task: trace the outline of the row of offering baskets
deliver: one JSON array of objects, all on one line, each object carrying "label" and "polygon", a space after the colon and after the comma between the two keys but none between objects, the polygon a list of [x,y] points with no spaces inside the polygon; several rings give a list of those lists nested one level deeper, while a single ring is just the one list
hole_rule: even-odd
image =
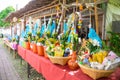
[{"label": "row of offering baskets", "polygon": [[69,68],[73,70],[78,69],[76,68],[80,68],[79,67],[76,60],[77,60],[76,50],[74,53],[70,48],[66,48],[65,50],[63,49],[62,48],[60,44],[54,44],[56,45],[52,44],[49,46],[43,46],[42,44],[38,43],[37,44],[33,42],[34,43],[26,42],[22,42],[22,46],[27,49],[33,51],[34,53],[39,55],[40,56],[45,56],[45,58],[48,58],[52,63],[57,64],[64,66],[64,65],[68,64]]},{"label": "row of offering baskets", "polygon": [[[50,46],[44,47],[43,45],[39,44],[32,43],[30,44],[31,43],[27,43],[25,44],[29,44],[30,47],[28,48],[26,46],[26,49],[30,49],[31,50],[35,53],[36,53],[41,56],[45,56],[45,57],[49,58],[52,63],[61,65],[63,66],[67,64],[71,70],[74,70],[79,68],[80,66],[80,68],[83,72],[91,77],[91,78],[96,79],[103,77],[107,77],[112,73],[113,73],[118,66],[119,66],[120,62],[120,57],[119,57],[112,51],[107,51],[103,50],[100,48],[95,48],[91,53],[91,49],[90,49],[87,44],[89,43],[84,44],[84,46],[82,45],[80,50],[77,55],[76,53],[77,52],[72,50],[69,48],[65,48],[67,49],[63,50],[60,44],[55,45],[51,44]],[[92,48],[94,48],[93,46]]]},{"label": "row of offering baskets", "polygon": [[52,63],[63,65],[68,64],[69,68],[73,70],[78,69],[80,66],[80,68],[83,72],[84,73],[90,76],[91,78],[96,79],[104,77],[107,77],[114,72],[116,68],[120,65],[120,57],[119,57],[112,51],[108,51],[103,49],[103,48],[97,46],[99,46],[96,42],[95,40],[96,45],[94,44],[93,46],[94,41],[89,40],[91,41],[89,41],[84,41],[82,46],[81,47],[81,48],[77,55],[76,53],[77,52],[70,49],[71,48],[66,48],[65,51],[62,50],[59,44],[59,46],[52,47],[54,46],[49,47],[51,46],[47,47],[47,49],[46,50],[49,55],[49,58]]}]

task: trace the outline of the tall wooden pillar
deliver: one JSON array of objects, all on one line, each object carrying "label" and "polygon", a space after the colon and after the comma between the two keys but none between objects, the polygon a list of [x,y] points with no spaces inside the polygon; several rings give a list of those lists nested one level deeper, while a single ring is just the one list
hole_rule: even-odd
[{"label": "tall wooden pillar", "polygon": [[10,28],[11,34],[11,38],[12,36],[12,28],[13,24],[11,23]]},{"label": "tall wooden pillar", "polygon": [[[96,32],[99,36],[99,29],[98,16],[97,9],[97,5],[95,4],[94,8],[95,16],[95,20],[96,28]],[[97,0],[94,0],[94,4],[96,1]]]},{"label": "tall wooden pillar", "polygon": [[25,32],[26,24],[26,16],[24,16],[24,30]]},{"label": "tall wooden pillar", "polygon": [[63,0],[62,12],[62,16],[61,25],[61,32],[63,32],[63,26],[66,13],[66,11],[64,7],[66,4],[66,0]]},{"label": "tall wooden pillar", "polygon": [[[64,20],[66,13],[66,12],[65,8],[62,9],[63,18]],[[66,3],[66,0],[63,0],[63,4],[65,7]]]},{"label": "tall wooden pillar", "polygon": [[22,27],[23,21],[21,19],[19,28],[20,30],[20,34],[21,36]]}]

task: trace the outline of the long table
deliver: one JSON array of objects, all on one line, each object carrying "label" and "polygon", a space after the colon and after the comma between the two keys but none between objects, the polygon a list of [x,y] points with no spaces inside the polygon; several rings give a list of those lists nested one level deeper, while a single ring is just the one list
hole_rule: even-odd
[{"label": "long table", "polygon": [[[42,74],[45,78],[47,80],[94,80],[87,75],[82,72],[80,68],[76,70],[73,71],[69,69],[67,65],[65,66],[63,66],[51,63],[49,59],[46,59],[46,58],[42,56],[38,56],[38,55],[29,50],[27,50],[23,48],[20,46],[18,46],[18,54],[31,66],[35,69],[36,69],[37,72],[42,73]],[[109,78],[100,78],[102,79],[98,79],[101,80],[112,80]]]},{"label": "long table", "polygon": [[16,48],[13,47],[13,43],[8,42],[10,41],[4,40],[3,41],[4,45],[5,45],[9,48],[10,54],[12,50],[14,53],[13,52],[14,58],[16,58],[17,54],[17,44],[14,44]]}]

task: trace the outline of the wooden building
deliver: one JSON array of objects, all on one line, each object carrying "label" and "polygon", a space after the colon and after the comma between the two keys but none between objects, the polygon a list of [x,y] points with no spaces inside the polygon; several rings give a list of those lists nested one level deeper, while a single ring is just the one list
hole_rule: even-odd
[{"label": "wooden building", "polygon": [[[93,27],[95,28],[97,33],[103,38],[105,33],[105,27],[104,29],[105,21],[105,15],[106,11],[105,9],[101,9],[101,4],[105,6],[106,6],[106,4],[108,0],[31,0],[25,7],[17,11],[10,14],[6,19],[6,21],[7,21],[11,22],[15,27],[16,23],[20,26],[20,33],[24,28],[25,30],[25,26],[30,17],[32,18],[33,22],[37,19],[44,19],[45,16],[46,18],[46,19],[52,16],[56,16],[57,14],[61,15],[61,13],[64,17],[63,19],[73,12],[74,11],[79,11],[79,5],[81,4],[83,5],[83,9],[84,9],[82,13],[82,16],[84,21],[84,25],[89,24],[87,23],[91,22]],[[88,3],[92,5],[93,5],[92,10],[86,9],[86,3]],[[16,17],[18,22],[15,22],[14,24],[13,19],[15,17]],[[55,9],[59,6],[60,9],[58,10]],[[11,29],[12,31],[12,28]]]}]

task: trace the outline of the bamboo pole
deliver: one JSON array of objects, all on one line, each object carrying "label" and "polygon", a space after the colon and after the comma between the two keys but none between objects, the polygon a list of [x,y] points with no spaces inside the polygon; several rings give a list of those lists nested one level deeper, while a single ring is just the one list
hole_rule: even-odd
[{"label": "bamboo pole", "polygon": [[49,9],[54,8],[57,6],[61,5],[59,4],[55,4],[57,5],[54,5],[42,8],[36,11],[30,12],[32,11],[30,11],[24,14],[26,14],[26,16],[29,16],[37,13],[42,12]]},{"label": "bamboo pole", "polygon": [[[95,17],[96,28],[96,32],[99,36],[99,28],[98,25],[99,27],[98,18],[97,7],[96,3],[94,7]],[[94,4],[96,1],[97,0],[94,0]]]},{"label": "bamboo pole", "polygon": [[[50,8],[54,7],[54,4],[59,0],[55,0],[49,4],[35,9],[31,10],[29,11],[31,12],[27,12],[24,14],[27,14],[38,11],[43,9]],[[57,4],[55,5],[59,5],[61,4]],[[52,7],[52,5],[53,5],[53,6]]]},{"label": "bamboo pole", "polygon": [[[34,19],[43,18],[45,17],[43,16],[48,17],[50,17],[51,15],[51,13],[43,15],[35,17],[34,18]],[[53,16],[57,14],[57,13],[52,13],[52,17]],[[62,12],[58,12],[58,15],[59,14],[63,13]]]},{"label": "bamboo pole", "polygon": [[64,7],[66,4],[66,0],[63,0],[62,12],[62,16],[61,25],[61,29],[60,27],[61,31],[60,32],[64,31],[63,30],[63,26],[65,17],[66,11]]}]

